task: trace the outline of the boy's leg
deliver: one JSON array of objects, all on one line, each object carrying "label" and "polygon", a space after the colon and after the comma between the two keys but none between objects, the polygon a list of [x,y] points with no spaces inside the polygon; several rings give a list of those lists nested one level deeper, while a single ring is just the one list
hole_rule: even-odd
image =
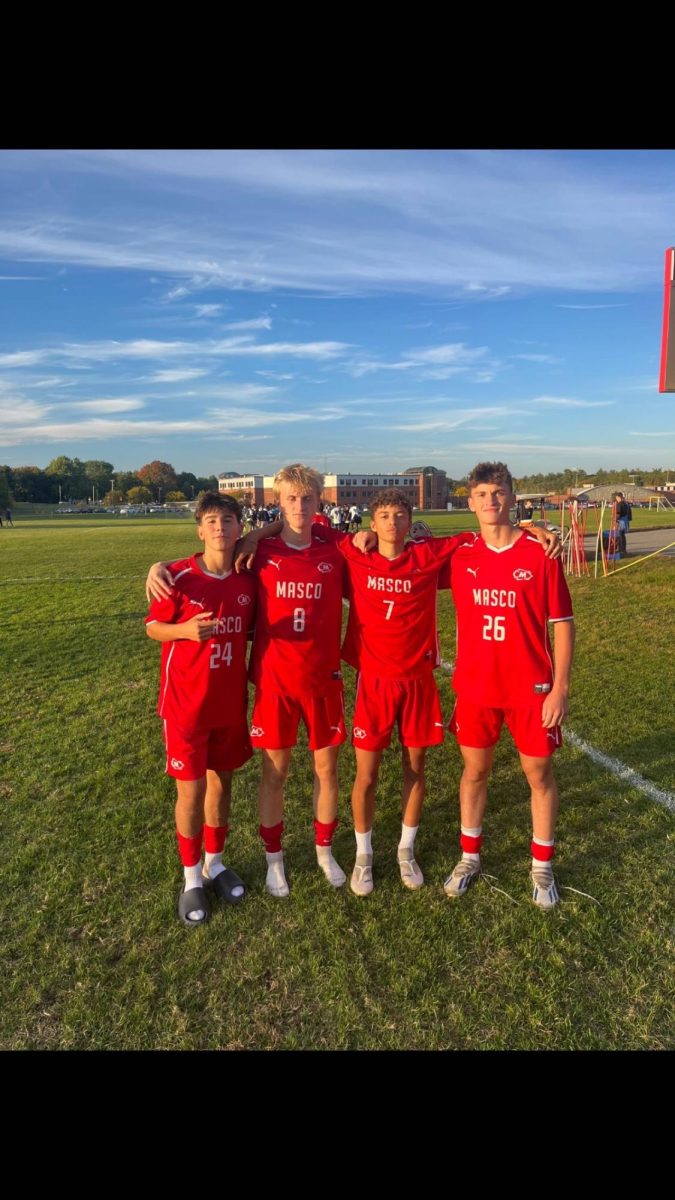
[{"label": "boy's leg", "polygon": [[338,792],[338,776],[337,769],[339,746],[327,746],[313,751],[313,769],[314,773],[313,792],[314,824],[317,861],[329,882],[335,887],[340,887],[346,882],[346,876],[333,856],[332,849],[332,839],[337,826]]},{"label": "boy's leg", "polygon": [[402,881],[406,887],[414,890],[422,886],[425,879],[414,857],[414,846],[421,816],[425,793],[425,764],[426,748],[402,746],[403,787],[402,806],[402,830],[397,854]]},{"label": "boy's leg", "polygon": [[554,775],[551,757],[531,757],[520,752],[520,761],[531,790],[531,800],[533,836],[531,845],[532,859],[533,900],[538,907],[547,910],[555,906],[559,897],[551,863],[555,853],[555,831],[559,802],[559,795]]},{"label": "boy's leg", "polygon": [[444,889],[449,898],[461,897],[480,872],[480,849],[482,842],[482,825],[487,799],[487,786],[494,755],[494,746],[479,748],[460,745],[464,766],[459,789],[462,857],[444,884]]},{"label": "boy's leg", "polygon": [[283,791],[289,768],[292,748],[262,749],[262,769],[259,790],[259,812],[260,824],[259,831],[265,845],[268,868],[266,880],[266,889],[272,895],[278,898],[283,898],[289,895],[289,887],[285,876],[281,836],[283,829]]},{"label": "boy's leg", "polygon": [[376,790],[382,751],[361,750],[355,747],[356,773],[351,800],[357,847],[356,863],[351,878],[351,888],[357,895],[366,895],[373,891],[372,868],[372,828],[374,815]]},{"label": "boy's leg", "polygon": [[[235,882],[238,877],[226,876],[227,869],[223,862],[223,854],[229,828],[233,771],[221,771],[207,770],[206,783],[204,837],[205,860],[204,865],[204,875],[210,880],[215,880],[222,874],[227,884],[225,897],[231,902],[241,899],[246,891],[242,882]],[[219,887],[224,883],[221,879]]]},{"label": "boy's leg", "polygon": [[[177,796],[175,815],[179,852],[184,870],[184,893],[197,889],[203,892],[203,884],[201,858],[204,818],[204,805],[206,790],[206,776],[196,780],[176,780]],[[183,913],[184,921],[196,924],[204,923],[208,919],[209,911],[204,897],[194,900],[200,906]]]}]

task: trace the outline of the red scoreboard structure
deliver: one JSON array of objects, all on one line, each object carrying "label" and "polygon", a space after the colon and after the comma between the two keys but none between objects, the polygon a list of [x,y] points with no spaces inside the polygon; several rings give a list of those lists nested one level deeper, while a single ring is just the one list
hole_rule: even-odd
[{"label": "red scoreboard structure", "polygon": [[675,248],[666,249],[665,263],[664,302],[662,339],[659,384],[659,392],[675,392]]}]

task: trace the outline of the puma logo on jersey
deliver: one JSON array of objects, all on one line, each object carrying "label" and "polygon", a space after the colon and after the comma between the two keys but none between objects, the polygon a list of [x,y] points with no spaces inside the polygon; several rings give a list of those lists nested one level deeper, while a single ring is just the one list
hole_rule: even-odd
[{"label": "puma logo on jersey", "polygon": [[554,731],[547,731],[547,737],[550,738],[556,742],[557,742],[557,733]]},{"label": "puma logo on jersey", "polygon": [[269,566],[270,565],[275,566],[279,571],[281,564],[282,560],[275,561],[275,560],[268,559]]},{"label": "puma logo on jersey", "polygon": [[470,573],[476,578],[478,573],[479,568],[473,568],[467,567],[467,572]]},{"label": "puma logo on jersey", "polygon": [[198,600],[190,599],[189,602],[191,604],[201,608],[201,609],[205,609],[205,606],[203,602]]},{"label": "puma logo on jersey", "polygon": [[443,723],[441,722],[434,722],[434,726],[443,728]]},{"label": "puma logo on jersey", "polygon": [[330,725],[329,728],[334,731],[339,732],[341,731],[341,723],[337,725]]}]

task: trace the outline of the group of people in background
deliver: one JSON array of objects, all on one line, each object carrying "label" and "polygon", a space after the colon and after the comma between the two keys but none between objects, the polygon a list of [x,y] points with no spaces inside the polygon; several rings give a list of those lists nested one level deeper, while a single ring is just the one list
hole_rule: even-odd
[{"label": "group of people in background", "polygon": [[[189,928],[209,921],[212,896],[238,904],[247,886],[223,860],[229,821],[233,773],[260,749],[259,830],[267,861],[266,891],[282,899],[290,894],[283,849],[284,792],[300,722],[305,725],[313,769],[313,817],[317,864],[330,885],[339,889],[348,879],[332,850],[338,819],[338,753],[347,736],[341,658],[358,671],[351,739],[357,761],[352,801],[356,851],[349,887],[359,897],[374,890],[372,837],[380,762],[396,726],[402,752],[401,832],[396,854],[402,885],[415,891],[425,883],[414,849],[424,800],[426,750],[443,742],[445,727],[454,733],[464,762],[460,785],[461,857],[443,885],[449,899],[461,897],[481,872],[482,827],[494,749],[504,722],[512,733],[531,792],[532,825],[531,852],[532,899],[540,909],[553,909],[559,898],[552,868],[558,795],[551,764],[567,709],[574,636],[571,604],[554,533],[511,525],[514,483],[504,463],[480,463],[469,477],[469,507],[478,520],[478,532],[411,540],[412,510],[408,495],[396,488],[383,489],[370,504],[371,528],[355,534],[317,519],[323,480],[314,469],[297,463],[278,471],[273,485],[282,519],[255,528],[238,547],[243,513],[236,498],[212,492],[201,496],[195,515],[203,552],[173,563],[155,564],[148,576],[147,634],[163,646],[158,711],[163,721],[167,773],[177,780],[176,829],[184,880],[178,900],[178,917]],[[458,621],[458,652],[452,684],[458,699],[449,724],[443,718],[433,670],[441,664],[436,628],[436,592],[451,587]],[[255,687],[252,717],[247,727],[247,675]],[[350,599],[347,629],[341,646],[342,597]],[[555,666],[548,634],[548,621],[554,625]],[[254,634],[249,668],[246,664],[247,639]]]}]

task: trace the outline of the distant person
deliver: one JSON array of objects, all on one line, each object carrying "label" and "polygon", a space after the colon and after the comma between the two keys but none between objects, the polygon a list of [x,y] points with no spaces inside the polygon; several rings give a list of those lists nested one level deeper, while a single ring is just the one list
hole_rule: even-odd
[{"label": "distant person", "polygon": [[[5,518],[8,526],[13,527],[13,524],[11,508],[7,507],[5,514]],[[0,521],[1,523],[1,516]]]},{"label": "distant person", "polygon": [[[242,900],[246,889],[241,879],[222,863],[228,828],[233,773],[252,756],[247,720],[247,640],[254,623],[256,584],[252,576],[233,572],[233,549],[242,532],[241,509],[235,498],[207,491],[197,504],[195,515],[203,552],[170,565],[173,583],[168,599],[153,599],[146,621],[147,636],[163,644],[158,711],[163,721],[167,774],[176,779],[177,795],[175,814],[178,849],[184,871],[184,884],[178,899],[178,918],[188,927],[206,924],[210,917],[210,904],[206,889],[231,904]],[[202,844],[206,853],[202,867]]]},{"label": "distant person", "polygon": [[617,526],[619,537],[619,547],[620,553],[624,555],[627,553],[626,542],[626,536],[632,516],[632,510],[623,493],[618,490],[615,495]]}]

